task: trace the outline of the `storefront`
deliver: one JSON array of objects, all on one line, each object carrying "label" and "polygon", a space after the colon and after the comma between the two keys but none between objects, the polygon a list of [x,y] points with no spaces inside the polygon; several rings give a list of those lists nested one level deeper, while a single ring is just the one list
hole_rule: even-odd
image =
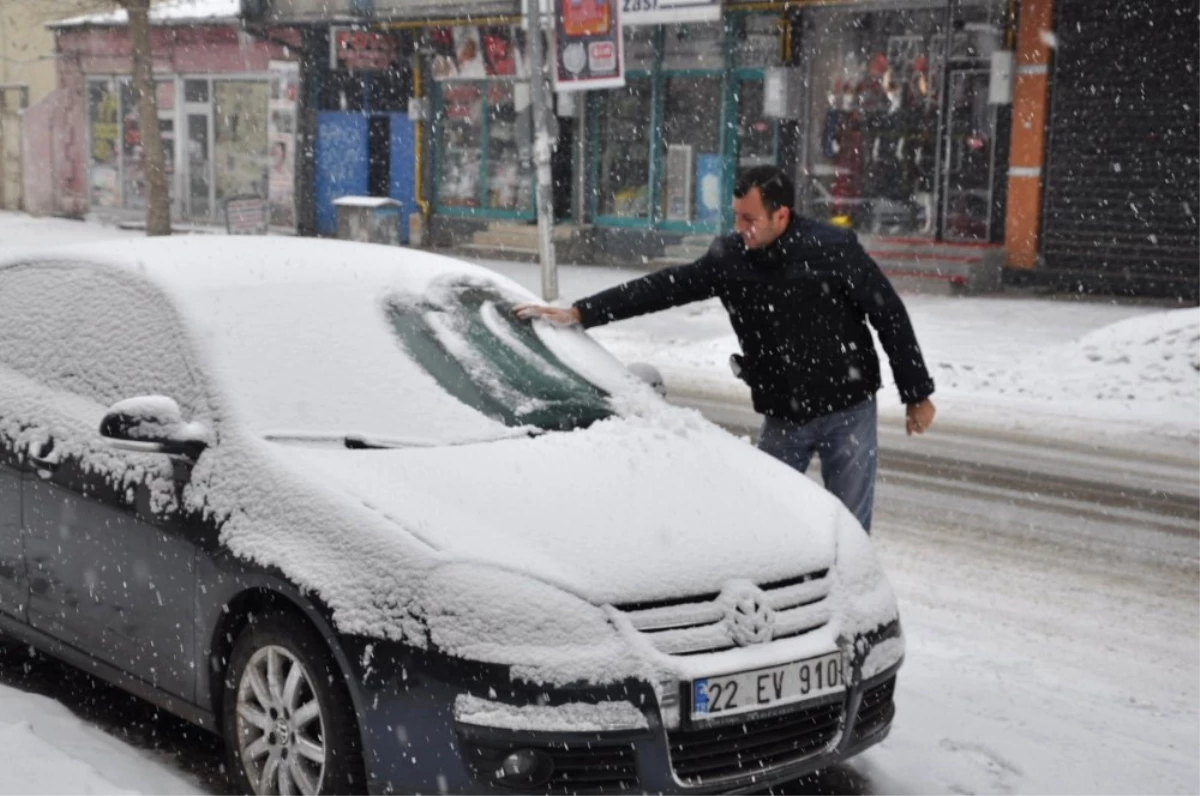
[{"label": "storefront", "polygon": [[436,212],[448,216],[531,220],[534,216],[532,147],[533,135],[529,73],[526,64],[525,33],[519,26],[476,26],[430,28],[424,31],[425,50],[430,54],[428,65],[433,85],[433,139],[435,143],[434,200]]},{"label": "storefront", "polygon": [[764,116],[764,68],[780,65],[786,26],[783,13],[730,12],[719,21],[630,27],[625,32],[626,87],[591,93],[588,99],[588,177],[591,187],[588,215],[597,226],[650,229],[681,233],[715,233],[730,225],[729,197],[737,171],[753,165],[781,163],[780,121]]},{"label": "storefront", "polygon": [[[270,171],[268,153],[269,83],[268,74],[235,76],[189,75],[158,82],[159,127],[162,131],[173,217],[200,222],[216,222],[226,199],[238,196],[267,196]],[[141,211],[145,208],[144,166],[137,106],[129,77],[92,75],[87,77],[88,184],[91,209],[102,212],[117,209]]]},{"label": "storefront", "polygon": [[[272,221],[279,226],[293,227],[294,138],[299,79],[296,63],[286,60],[285,48],[243,36],[234,24],[184,25],[156,26],[152,32],[159,128],[162,133],[173,219],[204,224],[223,224],[225,200],[250,195],[271,202]],[[140,118],[131,78],[127,29],[101,16],[97,21],[75,20],[56,29],[60,66],[60,92],[65,98],[67,124],[79,131],[64,139],[81,154],[58,152],[64,162],[55,166],[64,193],[79,185],[82,194],[57,203],[80,214],[89,212],[119,220],[144,216],[146,189]]]},{"label": "storefront", "polygon": [[801,124],[801,143],[797,173],[802,211],[871,234],[925,237],[957,242],[992,242],[1000,239],[1003,225],[1003,169],[996,170],[1004,156],[1007,106],[991,92],[993,54],[1005,48],[1007,3],[988,0],[953,0],[949,2],[861,3],[805,7],[797,33],[799,64],[808,93]]}]

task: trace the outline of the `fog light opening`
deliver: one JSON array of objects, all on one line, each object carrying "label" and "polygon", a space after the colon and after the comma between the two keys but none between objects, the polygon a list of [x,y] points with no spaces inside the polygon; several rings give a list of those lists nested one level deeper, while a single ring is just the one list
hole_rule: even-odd
[{"label": "fog light opening", "polygon": [[494,776],[495,780],[500,784],[519,788],[537,788],[546,783],[553,773],[554,767],[552,758],[544,751],[533,749],[517,749],[508,754],[502,761]]}]

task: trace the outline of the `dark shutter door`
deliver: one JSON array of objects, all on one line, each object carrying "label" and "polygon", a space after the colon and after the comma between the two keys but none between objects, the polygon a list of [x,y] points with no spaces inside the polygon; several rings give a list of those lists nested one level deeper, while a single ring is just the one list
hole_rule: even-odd
[{"label": "dark shutter door", "polygon": [[1200,262],[1197,216],[1200,206],[1200,1],[1186,0],[1057,0],[1048,147],[1046,162],[1042,249],[1047,269],[1088,273],[1101,277],[1196,284]]}]

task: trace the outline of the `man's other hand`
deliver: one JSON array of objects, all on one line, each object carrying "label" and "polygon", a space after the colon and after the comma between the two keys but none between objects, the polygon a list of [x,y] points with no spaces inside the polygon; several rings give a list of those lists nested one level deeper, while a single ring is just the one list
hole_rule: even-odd
[{"label": "man's other hand", "polygon": [[908,435],[917,434],[922,434],[932,425],[936,412],[934,404],[927,398],[917,403],[908,405],[906,411],[906,431]]},{"label": "man's other hand", "polygon": [[526,304],[515,307],[514,312],[520,320],[531,320],[535,318],[539,318],[558,325],[569,326],[580,322],[580,312],[575,307],[561,308],[543,305]]}]

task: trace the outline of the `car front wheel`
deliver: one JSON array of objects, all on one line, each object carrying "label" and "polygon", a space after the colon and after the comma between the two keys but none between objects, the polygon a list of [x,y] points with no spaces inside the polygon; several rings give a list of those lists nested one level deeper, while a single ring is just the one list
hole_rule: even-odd
[{"label": "car front wheel", "polygon": [[350,697],[329,651],[311,627],[289,615],[271,613],[256,618],[245,627],[234,646],[226,678],[222,718],[231,774],[241,792],[260,794],[326,794],[363,792],[361,749]]}]

